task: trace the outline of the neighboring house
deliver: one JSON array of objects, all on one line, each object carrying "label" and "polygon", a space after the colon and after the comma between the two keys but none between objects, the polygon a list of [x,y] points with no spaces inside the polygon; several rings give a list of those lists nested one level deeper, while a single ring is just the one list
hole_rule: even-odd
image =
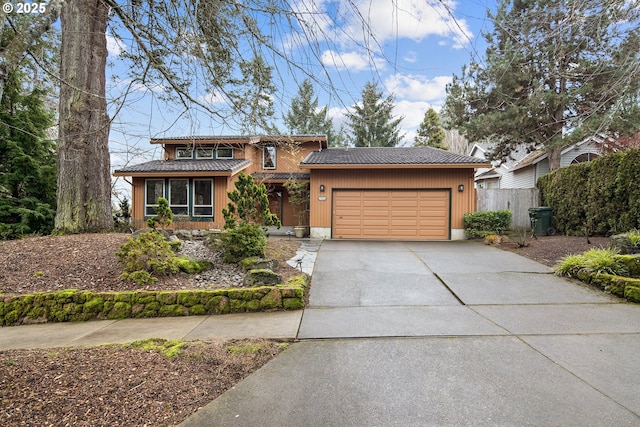
[{"label": "neighboring house", "polygon": [[165,147],[165,160],[149,162],[116,170],[114,176],[132,176],[132,217],[136,226],[142,226],[144,218],[154,214],[153,206],[161,196],[166,197],[174,213],[188,221],[189,228],[223,228],[222,208],[228,205],[227,191],[231,191],[239,173],[243,172],[266,184],[270,194],[270,208],[286,226],[295,225],[295,219],[283,183],[289,178],[310,180],[309,224],[312,237],[331,238],[442,240],[464,239],[462,216],[475,210],[474,172],[478,168],[491,166],[485,160],[427,147],[365,148],[327,148],[326,136],[259,137],[198,137],[159,139],[150,141]]},{"label": "neighboring house", "polygon": [[[494,162],[492,168],[479,170],[475,175],[476,187],[489,189],[498,188],[504,189],[513,188],[535,188],[538,178],[550,172],[548,154],[543,150],[538,150],[528,153],[525,149],[512,152],[512,158],[502,162]],[[601,136],[593,136],[568,146],[561,151],[561,167],[594,159],[602,154],[604,148],[608,148],[614,140]],[[474,144],[469,155],[486,160],[490,147],[486,145]]]}]

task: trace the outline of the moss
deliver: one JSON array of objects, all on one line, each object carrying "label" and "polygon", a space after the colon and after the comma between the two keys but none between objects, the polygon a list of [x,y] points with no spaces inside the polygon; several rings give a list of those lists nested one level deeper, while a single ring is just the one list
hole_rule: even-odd
[{"label": "moss", "polygon": [[633,302],[640,303],[640,286],[627,286],[625,289],[624,296],[627,300]]},{"label": "moss", "polygon": [[182,291],[177,294],[177,303],[187,307],[192,307],[200,302],[200,295],[196,293],[188,291]]},{"label": "moss", "polygon": [[260,310],[261,306],[261,304],[260,300],[255,300],[255,299],[246,302],[246,310],[251,312],[255,312]]},{"label": "moss", "polygon": [[104,300],[100,296],[96,296],[86,301],[84,305],[84,309],[83,309],[85,313],[98,313],[102,311],[104,307]]},{"label": "moss", "polygon": [[242,355],[255,354],[259,352],[265,345],[258,343],[248,343],[241,345],[230,345],[225,348],[230,354],[235,355]]},{"label": "moss", "polygon": [[159,316],[164,317],[169,317],[188,316],[188,309],[181,305],[177,304],[172,304],[170,305],[162,305],[158,311]]},{"label": "moss", "polygon": [[74,297],[77,293],[79,291],[74,289],[70,289],[68,290],[64,290],[55,292],[53,295],[56,302],[62,305],[62,304],[70,302],[73,302],[74,298]]},{"label": "moss", "polygon": [[231,289],[227,289],[227,296],[231,299],[244,299],[244,295],[246,291],[247,290],[236,288],[229,288]]},{"label": "moss", "polygon": [[156,300],[156,292],[139,291],[138,292],[134,292],[132,295],[131,302],[135,304],[146,304],[157,301]]},{"label": "moss", "polygon": [[132,301],[132,296],[130,292],[119,292],[114,295],[114,301],[117,302],[122,302],[131,303]]},{"label": "moss", "polygon": [[108,319],[121,319],[130,318],[132,309],[131,304],[124,302],[115,302],[112,309],[107,314]]},{"label": "moss", "polygon": [[189,345],[187,342],[178,340],[167,340],[159,338],[152,338],[150,339],[136,341],[122,345],[123,348],[135,348],[144,351],[157,351],[168,358],[172,358],[180,354],[183,348],[187,347]]},{"label": "moss", "polygon": [[18,320],[22,318],[21,313],[17,310],[12,310],[7,313],[4,317],[4,322],[5,320],[6,325],[11,325],[16,324]]},{"label": "moss", "polygon": [[172,305],[177,303],[177,293],[175,292],[159,292],[157,295],[157,299],[161,304],[166,305]]},{"label": "moss", "polygon": [[260,300],[260,304],[263,309],[275,309],[281,307],[282,301],[281,293],[279,289],[273,288],[269,293]]},{"label": "moss", "polygon": [[240,312],[245,312],[247,307],[247,302],[243,300],[235,299],[230,299],[230,308],[231,312],[235,313]]},{"label": "moss", "polygon": [[304,303],[303,299],[299,298],[283,298],[283,308],[286,310],[296,310],[304,308]]},{"label": "moss", "polygon": [[216,314],[225,314],[230,313],[231,309],[230,304],[230,299],[226,296],[213,296],[205,305],[207,313]]},{"label": "moss", "polygon": [[201,304],[197,304],[190,307],[189,314],[192,315],[205,315],[207,312],[205,305]]}]

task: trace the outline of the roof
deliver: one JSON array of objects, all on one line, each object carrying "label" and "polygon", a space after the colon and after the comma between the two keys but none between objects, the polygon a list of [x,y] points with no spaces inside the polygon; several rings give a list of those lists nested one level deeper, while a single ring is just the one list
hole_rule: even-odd
[{"label": "roof", "polygon": [[296,180],[310,180],[310,173],[280,172],[275,172],[271,173],[267,172],[257,172],[252,174],[254,178],[259,180],[274,181],[286,181],[291,179]]},{"label": "roof", "polygon": [[229,175],[242,169],[251,164],[251,159],[205,160],[199,159],[197,160],[157,160],[125,167],[115,171],[113,175],[122,175],[126,176],[133,175],[159,174],[194,173],[220,173],[224,175]]},{"label": "roof", "polygon": [[317,141],[322,142],[324,147],[326,147],[327,139],[327,135],[316,134],[311,135],[223,135],[199,135],[157,138],[152,138],[150,141],[151,144],[185,144],[199,142],[215,142],[231,144],[231,143],[240,144],[253,144],[269,142],[288,142],[292,141],[299,142],[312,142]]},{"label": "roof", "polygon": [[317,152],[310,153],[300,164],[307,167],[320,166],[407,166],[466,166],[473,167],[492,166],[485,160],[430,147],[359,147],[355,148],[349,147],[347,148],[331,148]]}]

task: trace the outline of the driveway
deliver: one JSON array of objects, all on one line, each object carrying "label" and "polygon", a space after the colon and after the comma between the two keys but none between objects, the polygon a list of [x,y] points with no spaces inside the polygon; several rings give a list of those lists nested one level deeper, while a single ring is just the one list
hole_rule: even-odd
[{"label": "driveway", "polygon": [[352,426],[425,425],[572,425],[581,426],[640,425],[640,369],[640,306],[627,303],[571,281],[554,276],[549,268],[514,254],[472,242],[395,242],[324,241],[319,252],[313,275],[309,309],[305,309],[297,338],[303,340],[187,420],[184,425]]}]

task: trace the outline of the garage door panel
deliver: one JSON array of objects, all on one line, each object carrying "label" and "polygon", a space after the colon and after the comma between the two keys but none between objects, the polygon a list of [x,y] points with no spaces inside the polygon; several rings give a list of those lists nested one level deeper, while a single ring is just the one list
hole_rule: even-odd
[{"label": "garage door panel", "polygon": [[347,190],[336,190],[333,195],[334,210],[333,223],[333,237],[337,238],[406,239],[424,239],[445,240],[449,238],[449,191],[435,190],[359,190],[355,191]]}]

